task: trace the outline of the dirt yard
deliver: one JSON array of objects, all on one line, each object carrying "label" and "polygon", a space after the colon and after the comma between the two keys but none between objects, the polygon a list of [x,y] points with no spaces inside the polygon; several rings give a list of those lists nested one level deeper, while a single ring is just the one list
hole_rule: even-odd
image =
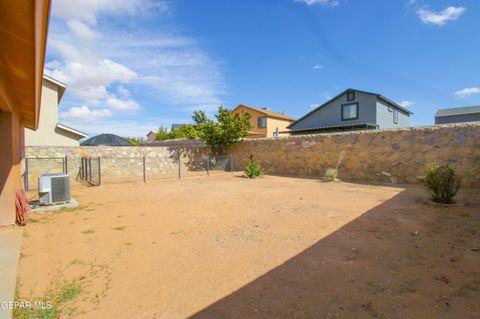
[{"label": "dirt yard", "polygon": [[[267,176],[254,181],[229,175],[148,183],[127,183],[75,188],[72,192],[82,207],[53,214],[33,215],[25,231],[19,270],[17,300],[40,300],[52,302],[53,308],[41,310],[47,318],[243,318],[480,318],[480,190],[461,191],[458,198],[468,205],[448,208],[433,206],[421,201],[428,196],[420,187],[397,188],[345,183],[324,183],[317,180]],[[32,313],[16,310],[16,317],[30,317]]]}]

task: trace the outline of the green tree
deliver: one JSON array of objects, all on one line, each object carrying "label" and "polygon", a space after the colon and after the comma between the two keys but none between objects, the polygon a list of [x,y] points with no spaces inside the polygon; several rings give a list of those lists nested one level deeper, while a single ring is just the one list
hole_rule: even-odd
[{"label": "green tree", "polygon": [[167,140],[179,138],[184,138],[188,136],[182,131],[184,130],[181,129],[176,129],[169,131],[167,131],[166,127],[162,126],[160,126],[158,132],[156,136],[156,140]]},{"label": "green tree", "polygon": [[194,111],[192,118],[195,124],[184,126],[182,130],[188,138],[193,139],[201,138],[210,147],[213,154],[221,154],[226,152],[228,147],[240,139],[246,136],[251,127],[250,126],[250,116],[248,113],[236,114],[231,114],[227,108],[220,106],[218,109],[218,113],[215,115],[216,121],[208,118],[204,111]]},{"label": "green tree", "polygon": [[168,139],[168,133],[166,127],[162,126],[160,126],[156,136],[156,140],[164,140]]},{"label": "green tree", "polygon": [[142,144],[145,143],[145,139],[144,138],[128,137],[123,137],[127,140],[134,146],[137,146]]}]

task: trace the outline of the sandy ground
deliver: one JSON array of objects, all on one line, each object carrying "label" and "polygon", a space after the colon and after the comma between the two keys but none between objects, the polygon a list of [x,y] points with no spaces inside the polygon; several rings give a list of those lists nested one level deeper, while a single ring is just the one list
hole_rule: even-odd
[{"label": "sandy ground", "polygon": [[[82,206],[77,210],[34,216],[25,230],[18,279],[18,300],[55,299],[62,317],[89,318],[410,318],[480,318],[480,190],[463,191],[458,195],[468,206],[443,208],[422,203],[427,194],[419,187],[387,187],[342,183],[324,183],[317,180],[267,176],[254,181],[229,175],[144,183],[126,183],[76,188],[72,191]],[[60,299],[64,287],[76,287]]]}]

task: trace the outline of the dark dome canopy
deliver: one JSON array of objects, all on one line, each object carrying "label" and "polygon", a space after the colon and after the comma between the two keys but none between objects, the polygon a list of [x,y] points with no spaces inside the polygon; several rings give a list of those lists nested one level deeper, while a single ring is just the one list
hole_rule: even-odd
[{"label": "dark dome canopy", "polygon": [[124,138],[114,134],[101,134],[90,138],[86,140],[81,143],[82,146],[97,146],[101,145],[116,146],[132,146],[132,145],[129,141]]}]

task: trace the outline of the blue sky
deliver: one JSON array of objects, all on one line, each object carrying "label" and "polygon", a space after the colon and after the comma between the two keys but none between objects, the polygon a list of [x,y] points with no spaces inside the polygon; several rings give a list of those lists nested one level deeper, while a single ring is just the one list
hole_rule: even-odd
[{"label": "blue sky", "polygon": [[60,121],[92,135],[104,132],[133,136],[142,136],[161,125],[190,122],[192,110],[202,109],[212,114],[220,104],[232,109],[240,103],[269,108],[298,118],[348,87],[376,92],[407,107],[414,112],[411,125],[432,125],[435,111],[438,107],[480,105],[480,2],[476,0],[231,0],[129,0],[55,0],[53,4],[46,60],[46,73],[67,84],[67,91],[60,106]]}]

